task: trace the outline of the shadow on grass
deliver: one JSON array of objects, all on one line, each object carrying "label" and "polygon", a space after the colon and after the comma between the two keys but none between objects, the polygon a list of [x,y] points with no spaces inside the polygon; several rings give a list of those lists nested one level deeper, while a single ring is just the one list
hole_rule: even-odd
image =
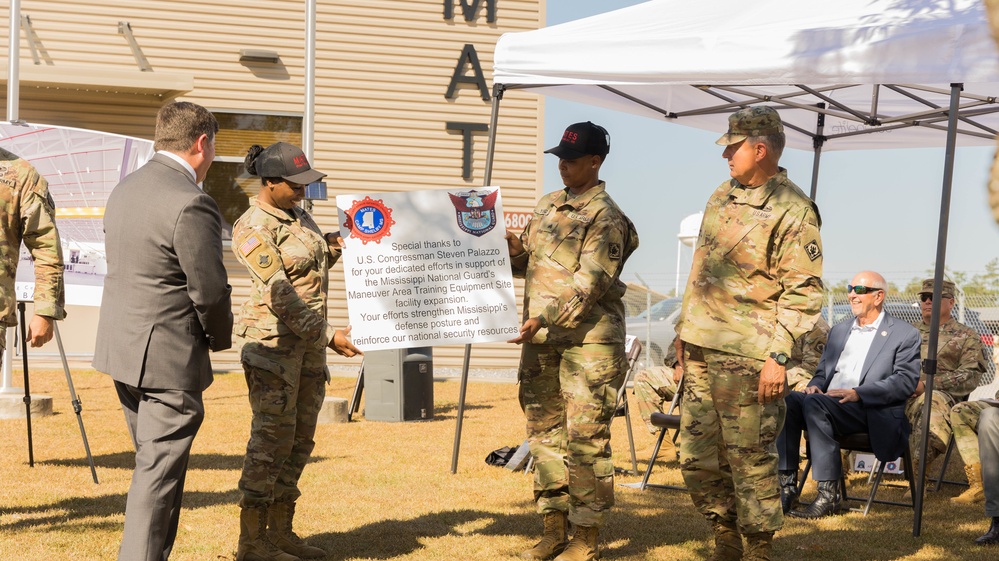
[{"label": "shadow on grass", "polygon": [[[510,536],[509,546],[493,553],[497,557],[518,557],[527,542],[532,545],[541,536],[542,526],[540,516],[531,512],[533,505],[525,505],[525,513],[512,515],[476,510],[458,510],[429,514],[406,520],[384,520],[342,533],[331,532],[308,536],[309,542],[328,551],[327,560],[340,560],[357,558],[374,559],[388,559],[411,555],[427,547],[424,542],[437,538],[473,534],[502,537]],[[691,542],[703,541],[709,532],[707,524],[692,525],[688,528],[674,527],[662,532],[649,532],[638,529],[649,527],[650,521],[663,520],[660,514],[653,515],[615,511],[608,526],[601,533],[601,547],[604,555],[610,557],[640,556],[662,545],[681,545],[691,551]],[[695,550],[706,558],[711,552],[707,547],[699,546]],[[476,526],[476,530],[464,530],[463,525]],[[463,558],[457,551],[454,558]]]},{"label": "shadow on grass", "polygon": [[[190,458],[189,470],[198,470],[239,471],[242,469],[244,454],[192,454]],[[131,470],[135,468],[134,452],[117,452],[115,453],[97,455],[93,457],[95,468],[114,469],[124,469]],[[35,463],[46,465],[72,467],[90,467],[86,457],[79,458],[44,460]],[[309,458],[309,463],[327,461],[328,457],[316,455]]]},{"label": "shadow on grass", "polygon": [[[80,520],[91,518],[103,519],[124,514],[127,496],[122,493],[90,497],[75,497],[48,504],[29,506],[5,507],[2,511],[5,519],[12,521],[0,524],[0,528],[3,532],[37,529],[56,532],[82,526],[95,529],[113,527],[121,524],[104,520],[80,522]],[[182,510],[237,504],[240,497],[239,490],[233,489],[225,492],[211,492],[189,491],[184,493]]]}]

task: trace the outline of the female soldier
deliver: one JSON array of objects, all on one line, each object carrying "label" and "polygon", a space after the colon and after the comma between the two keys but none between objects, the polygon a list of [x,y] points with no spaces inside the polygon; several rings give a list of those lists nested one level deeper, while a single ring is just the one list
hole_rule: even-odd
[{"label": "female soldier", "polygon": [[348,339],[350,328],[340,331],[327,324],[328,269],[341,255],[335,234],[323,235],[311,216],[297,205],[304,197],[305,186],[326,176],[312,168],[303,152],[294,146],[280,141],[264,149],[258,145],[251,146],[244,161],[248,173],[261,177],[261,188],[251,207],[234,223],[232,248],[238,260],[248,268],[252,282],[250,298],[242,307],[234,332],[243,344],[241,354],[253,417],[239,488],[242,494],[237,561],[295,561],[326,556],[323,550],[306,544],[291,530],[296,501],[300,494],[297,483],[315,444],[313,437],[325,394],[327,347],[348,358],[359,352]]}]

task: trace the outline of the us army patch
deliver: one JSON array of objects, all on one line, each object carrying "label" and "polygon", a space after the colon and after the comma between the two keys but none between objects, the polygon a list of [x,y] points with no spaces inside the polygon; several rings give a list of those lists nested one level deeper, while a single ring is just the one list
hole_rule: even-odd
[{"label": "us army patch", "polygon": [[804,248],[807,255],[811,261],[815,261],[817,259],[822,256],[821,250],[816,240],[813,240],[804,246]]},{"label": "us army patch", "polygon": [[267,253],[261,253],[258,257],[258,262],[259,266],[266,269],[271,266],[272,262],[271,256]]},{"label": "us army patch", "polygon": [[622,248],[620,243],[609,243],[608,257],[613,260],[620,260],[622,255]]}]

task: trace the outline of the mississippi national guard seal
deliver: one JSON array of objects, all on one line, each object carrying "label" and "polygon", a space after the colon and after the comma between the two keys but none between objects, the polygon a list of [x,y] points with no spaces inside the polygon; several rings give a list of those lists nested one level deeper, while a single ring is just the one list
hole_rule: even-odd
[{"label": "mississippi national guard seal", "polygon": [[392,218],[392,210],[385,205],[381,199],[376,200],[366,197],[360,201],[355,201],[347,213],[347,226],[351,233],[351,237],[359,238],[366,245],[370,240],[380,244],[381,239],[390,235],[390,227],[396,223]]},{"label": "mississippi national guard seal", "polygon": [[475,236],[481,236],[493,229],[497,222],[494,208],[498,195],[498,189],[490,192],[479,192],[475,190],[466,192],[460,192],[456,194],[448,193],[452,203],[456,210],[457,223],[462,231]]}]

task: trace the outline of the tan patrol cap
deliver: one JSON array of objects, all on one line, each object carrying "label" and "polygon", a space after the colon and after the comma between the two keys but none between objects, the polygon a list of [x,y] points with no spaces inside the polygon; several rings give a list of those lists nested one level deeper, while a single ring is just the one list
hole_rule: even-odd
[{"label": "tan patrol cap", "polygon": [[765,106],[755,106],[743,109],[729,116],[728,121],[729,125],[728,132],[720,137],[716,144],[726,146],[744,141],[748,137],[766,136],[771,134],[784,133],[784,128],[780,116],[773,108]]},{"label": "tan patrol cap", "polygon": [[[942,280],[941,296],[946,297],[953,298],[955,297],[956,289],[955,285],[952,281],[946,280]],[[922,284],[922,288],[918,294],[932,294],[934,286],[933,279],[925,279]]]}]

